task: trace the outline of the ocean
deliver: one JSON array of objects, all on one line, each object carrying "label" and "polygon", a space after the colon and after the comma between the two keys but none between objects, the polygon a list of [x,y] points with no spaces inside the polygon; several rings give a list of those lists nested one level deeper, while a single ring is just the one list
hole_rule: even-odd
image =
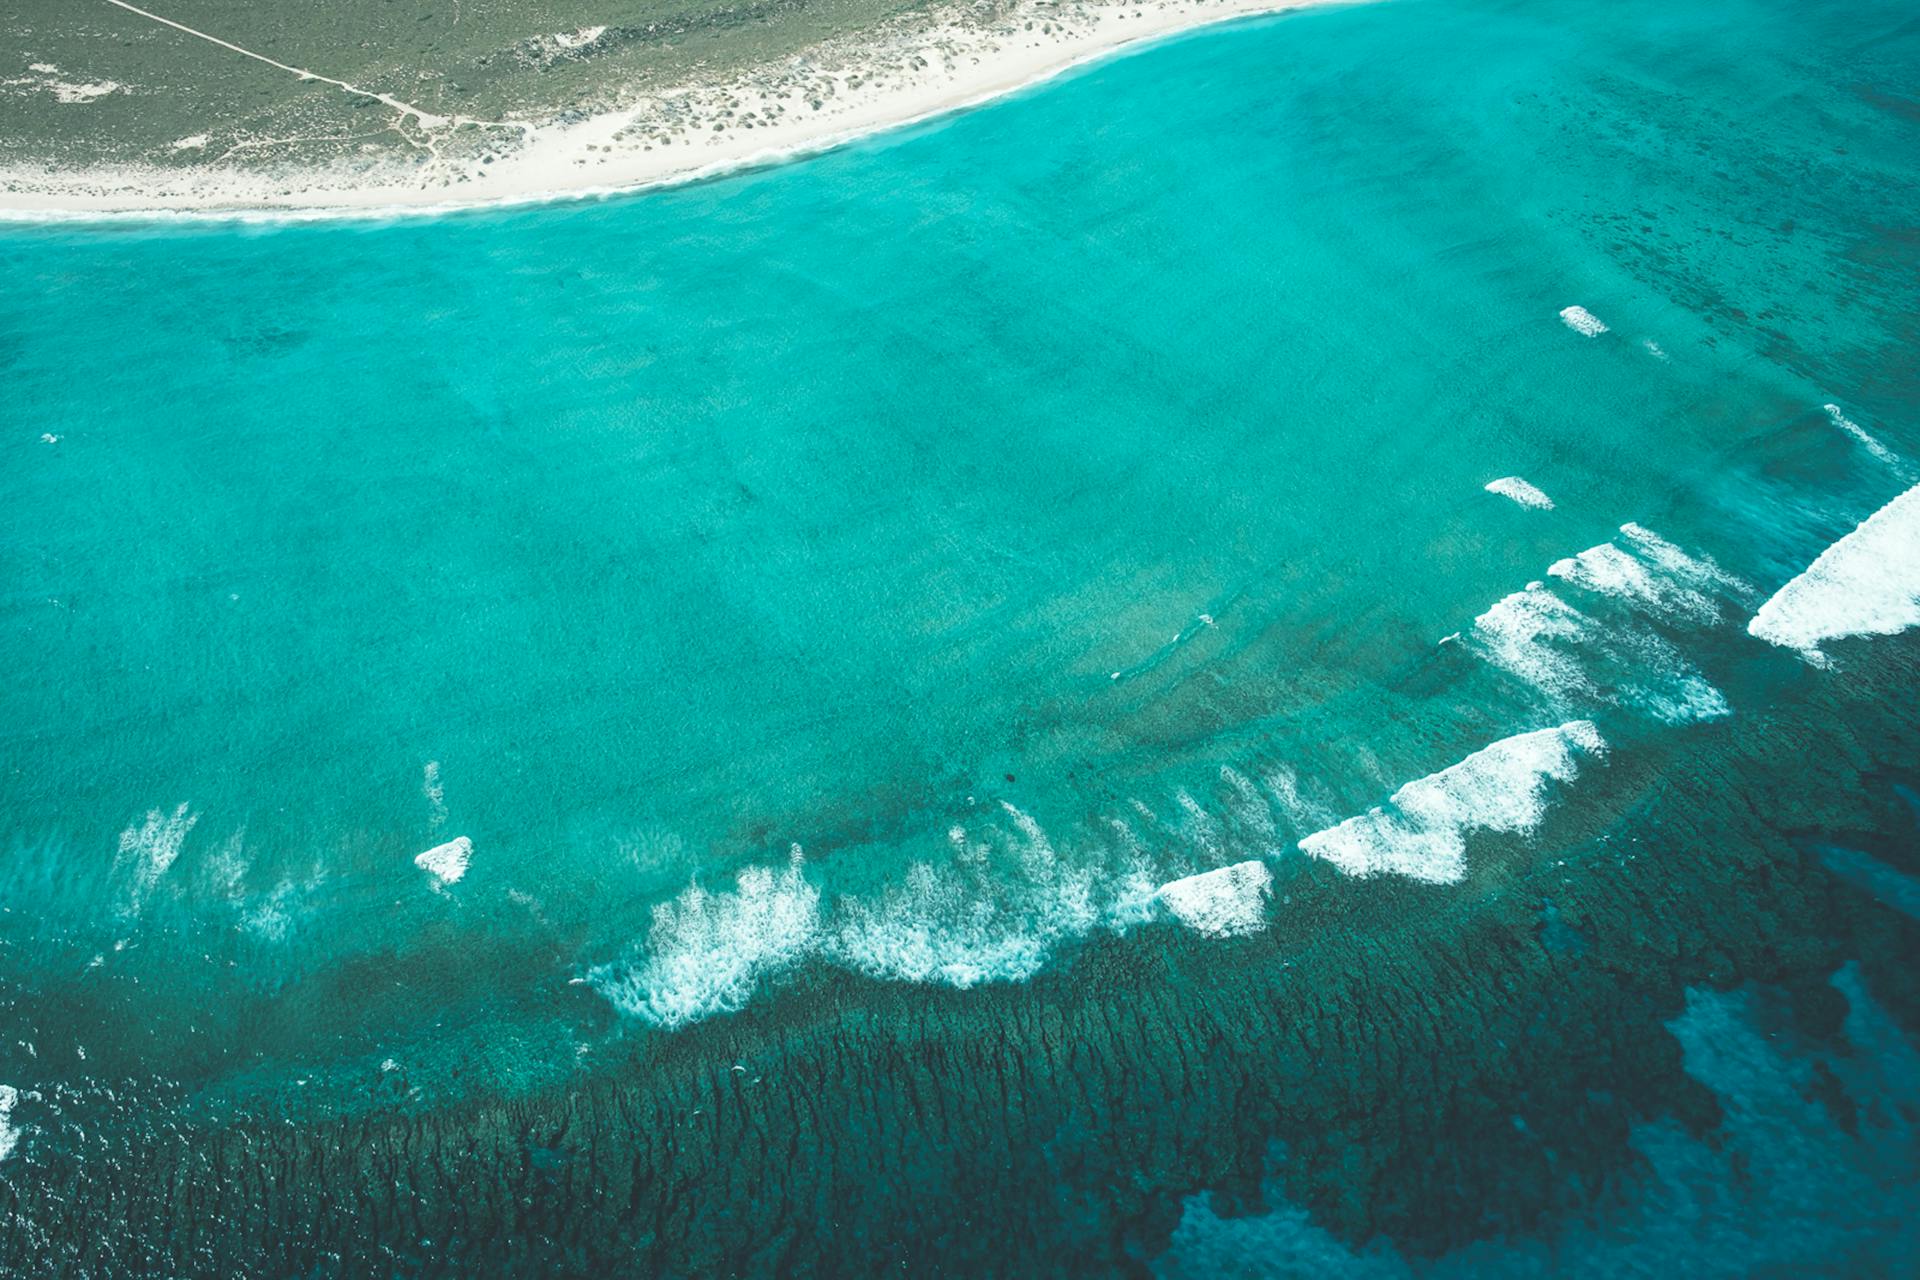
[{"label": "ocean", "polygon": [[0,225],[0,1145],[0,1269],[16,1275],[865,1274],[1043,1275],[1886,1274],[1915,1250],[1920,997],[1920,319],[1920,20],[1898,2],[1397,0],[1230,25],[1098,64],[993,105],[793,163],[617,198],[394,221]]}]

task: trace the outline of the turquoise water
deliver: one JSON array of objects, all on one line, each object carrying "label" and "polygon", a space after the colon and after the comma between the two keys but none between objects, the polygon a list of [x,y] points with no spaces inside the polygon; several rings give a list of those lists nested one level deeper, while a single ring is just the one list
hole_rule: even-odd
[{"label": "turquoise water", "polygon": [[[1696,1062],[1744,982],[1782,986],[1798,1013],[1849,989],[1853,1021],[1913,1016],[1915,813],[1914,636],[1835,639],[1822,665],[1746,631],[1758,608],[1833,543],[1920,481],[1920,242],[1913,225],[1920,28],[1904,5],[1393,2],[1207,32],[1093,68],[987,109],[792,165],[620,200],[391,224],[17,227],[0,232],[0,664],[0,929],[12,1146],[0,1173],[28,1244],[74,1269],[111,1238],[127,1271],[588,1269],[642,1251],[664,1273],[832,1269],[769,1222],[765,1188],[680,1209],[635,1167],[619,1245],[581,1186],[537,1225],[465,1208],[453,1228],[366,1202],[346,1224],[311,1206],[341,1169],[294,1159],[261,1184],[221,1184],[280,1229],[273,1248],[72,1207],[133,1202],[268,1118],[337,1153],[339,1115],[470,1147],[584,1091],[623,1116],[713,1073],[712,1115],[752,1051],[800,1064],[826,1042],[911,1097],[907,1133],[976,1086],[1064,1037],[1088,1090],[1044,1142],[997,1138],[1061,1195],[998,1253],[970,1254],[909,1189],[986,1210],[1025,1183],[973,1184],[932,1156],[862,1175],[855,1154],[887,1127],[832,1091],[804,1127],[836,1180],[794,1197],[865,1242],[841,1264],[938,1258],[953,1272],[1112,1271],[1181,1245],[1201,1274],[1297,1274],[1292,1250],[1379,1245],[1418,1261],[1617,1200],[1667,1129],[1739,1087]],[[1611,1099],[1593,1132],[1520,1133],[1446,1166],[1413,1121],[1363,1134],[1266,1077],[1257,1105],[1202,1084],[1129,1120],[1115,1067],[1187,1052],[1170,1020],[1213,1013],[1233,981],[1343,1023],[1339,1041],[1434,1058],[1517,1122],[1554,1087]],[[1630,1023],[1634,1052],[1524,1050],[1399,1010],[1500,993],[1560,1028]],[[509,1140],[480,1176],[509,1187],[579,1168],[579,1127]],[[1074,1036],[1073,995],[1135,971],[1194,978],[1116,1006],[1133,1030]],[[1193,1197],[1231,1185],[1242,1207],[1295,1198],[1248,1262]],[[1825,1155],[1876,1189],[1911,1177],[1910,1148],[1856,1132]],[[1539,1205],[1436,1223],[1440,1191],[1476,1202],[1549,1152]],[[1194,1132],[1229,1131],[1233,1169],[1143,1155],[1127,1127]],[[1889,1208],[1833,1249],[1772,1260],[1851,1267],[1898,1243]],[[974,1048],[892,1059],[870,1045],[909,1026]],[[730,1164],[787,1168],[785,1130],[765,1119]],[[1508,978],[1471,957],[1509,924],[1531,949]],[[1827,1036],[1775,1072],[1814,1077],[1847,1031],[1813,1016]],[[1845,599],[1915,593],[1898,569],[1843,582]],[[1461,1124],[1453,1103],[1406,1082],[1396,1104]],[[1334,1134],[1368,1160],[1286,1158]],[[1396,1098],[1390,1055],[1368,1050],[1360,1075]],[[1522,476],[1551,509],[1485,489]]]}]

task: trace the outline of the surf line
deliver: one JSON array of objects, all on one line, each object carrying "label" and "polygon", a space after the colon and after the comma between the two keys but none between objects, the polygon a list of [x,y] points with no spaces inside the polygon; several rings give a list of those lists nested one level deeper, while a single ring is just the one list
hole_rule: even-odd
[{"label": "surf line", "polygon": [[532,134],[533,126],[524,122],[480,120],[461,116],[444,116],[429,112],[386,94],[361,88],[348,82],[284,63],[139,7],[124,0],[106,0],[111,4],[148,19],[292,74],[303,80],[318,81],[335,86],[352,94],[372,99],[414,120],[424,129],[439,129],[449,125],[472,124],[486,127],[519,129],[523,134]]}]

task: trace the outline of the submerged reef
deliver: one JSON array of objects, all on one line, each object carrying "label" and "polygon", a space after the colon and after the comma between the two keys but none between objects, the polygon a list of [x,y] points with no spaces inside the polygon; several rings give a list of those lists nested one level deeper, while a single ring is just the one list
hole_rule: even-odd
[{"label": "submerged reef", "polygon": [[[1598,769],[1533,837],[1479,836],[1460,884],[1348,878],[1311,861],[1271,905],[1271,927],[1248,936],[1208,937],[1171,925],[1094,937],[1029,982],[962,990],[875,982],[820,963],[741,1011],[672,1033],[640,1030],[564,1081],[426,1106],[375,1097],[354,1114],[327,1118],[260,1113],[214,1122],[112,1090],[0,1171],[0,1269],[16,1275],[405,1275],[1146,1274],[1185,1225],[1300,1219],[1350,1249],[1387,1247],[1415,1262],[1503,1236],[1551,1237],[1632,1196],[1648,1174],[1646,1128],[1711,1149],[1726,1119],[1716,1094],[1691,1072],[1676,1026],[1707,1035],[1723,992],[1824,1062],[1844,1060],[1847,1022],[1867,999],[1910,1034],[1920,1027],[1920,924],[1886,888],[1920,873],[1912,768],[1920,755],[1920,636],[1839,642],[1840,672],[1805,667],[1766,708],[1692,726]],[[1804,1106],[1852,1135],[1899,1123],[1904,1104],[1856,1095],[1845,1072],[1809,1067]],[[1849,1267],[1844,1251],[1806,1259],[1811,1270]]]}]

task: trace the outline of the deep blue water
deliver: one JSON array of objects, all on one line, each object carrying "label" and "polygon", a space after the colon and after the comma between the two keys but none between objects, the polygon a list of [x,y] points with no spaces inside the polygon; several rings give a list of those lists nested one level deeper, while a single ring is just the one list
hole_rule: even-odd
[{"label": "deep blue water", "polygon": [[[586,1089],[644,1110],[676,1082],[839,1026],[846,1054],[911,1017],[997,1047],[914,1076],[875,1049],[862,1062],[919,1125],[1018,1056],[1074,1043],[1090,1153],[1040,1179],[1074,1192],[998,1255],[953,1250],[922,1201],[862,1230],[861,1256],[1015,1274],[1150,1258],[1181,1274],[1399,1274],[1412,1265],[1648,1269],[1695,1248],[1700,1270],[1867,1273],[1911,1243],[1913,992],[1888,975],[1912,960],[1919,773],[1911,634],[1832,640],[1821,663],[1747,632],[1755,612],[1826,549],[1920,481],[1920,22],[1910,4],[1390,2],[1203,32],[984,109],[788,166],[604,202],[376,225],[8,227],[0,235],[0,1080],[17,1090],[0,1175],[15,1214],[7,1266],[73,1275],[115,1230],[128,1274],[355,1268],[304,1196],[347,1173],[299,1164],[230,1193],[277,1224],[278,1254],[107,1210],[177,1179],[209,1132],[354,1122],[470,1136],[476,1107],[541,1108]],[[1423,1129],[1314,1111],[1269,1074],[1257,1104],[1199,1082],[1144,1119],[1109,1072],[1183,1047],[1160,1024],[1215,997],[1184,978],[1111,1041],[1071,1035],[1070,989],[1166,955],[1167,973],[1228,972],[1333,1018],[1379,1096],[1452,1125],[1455,1091],[1483,1094],[1526,1155],[1447,1164]],[[631,1193],[648,1242],[598,1245],[598,1201],[576,1187],[554,1227],[479,1212],[451,1237],[369,1201],[350,1232],[391,1270],[566,1270],[719,1230],[738,1252],[645,1255],[656,1272],[821,1270],[751,1209],[715,1228]],[[1910,610],[1916,519],[1898,509],[1812,604],[1841,636],[1860,600]],[[1538,1020],[1628,1019],[1642,1057],[1452,1033],[1453,1004],[1492,993]],[[1234,1133],[1233,1212],[1201,1156],[1147,1167],[1130,1124],[1179,1144],[1188,1106]],[[1504,1166],[1540,1158],[1542,1204],[1432,1224],[1422,1187],[1485,1201]],[[1542,1136],[1526,1098],[1562,1088],[1603,1108],[1613,1126]],[[864,1148],[883,1127],[846,1098],[807,1122],[820,1152]],[[931,1158],[864,1191],[969,1196],[956,1169]],[[514,1177],[573,1167],[575,1134],[522,1142]],[[1464,958],[1509,925],[1530,949],[1506,977]],[[1787,990],[1806,1046],[1763,1039],[1771,990]],[[1438,1093],[1398,1079],[1381,1047],[1445,1065]],[[784,1131],[769,1121],[729,1161],[786,1162]],[[1287,1171],[1305,1133],[1365,1154]],[[490,1233],[557,1249],[449,1261]],[[1160,1207],[1122,1229],[1103,1207],[1122,1185]],[[1717,1178],[1735,1188],[1705,1208],[1674,1189]],[[1485,489],[1524,477],[1550,509]]]}]

